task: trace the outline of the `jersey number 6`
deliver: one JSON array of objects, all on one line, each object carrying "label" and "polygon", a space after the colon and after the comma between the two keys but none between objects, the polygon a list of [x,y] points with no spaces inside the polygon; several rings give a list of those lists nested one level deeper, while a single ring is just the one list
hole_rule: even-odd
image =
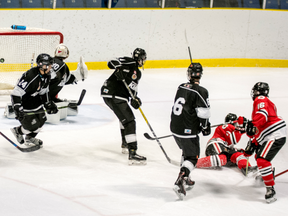
[{"label": "jersey number 6", "polygon": [[181,97],[179,98],[175,101],[173,108],[173,111],[174,115],[178,115],[177,116],[181,115],[183,107],[183,106],[185,103],[186,102],[184,98]]}]

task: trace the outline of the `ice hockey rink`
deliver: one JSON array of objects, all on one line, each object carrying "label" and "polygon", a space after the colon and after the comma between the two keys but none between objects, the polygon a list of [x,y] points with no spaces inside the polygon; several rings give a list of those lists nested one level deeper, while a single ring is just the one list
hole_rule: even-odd
[{"label": "ice hockey rink", "polygon": [[[69,116],[58,124],[45,124],[38,136],[44,143],[44,148],[30,153],[22,153],[0,135],[0,204],[0,215],[11,216],[126,216],[186,216],[190,215],[203,216],[219,215],[224,216],[252,215],[257,216],[275,215],[280,216],[287,216],[288,190],[288,172],[275,179],[275,188],[278,201],[271,204],[266,203],[264,197],[266,190],[264,185],[256,185],[253,176],[246,177],[235,167],[225,167],[220,170],[196,169],[191,173],[191,178],[197,182],[194,188],[188,192],[183,201],[179,201],[172,188],[179,172],[179,167],[168,163],[157,142],[147,140],[142,133],[152,134],[139,110],[134,110],[137,124],[138,153],[147,157],[147,166],[128,166],[128,155],[121,154],[121,140],[118,120],[105,104],[100,96],[100,89],[104,80],[112,73],[110,70],[89,71],[88,79],[75,85],[66,86],[59,95],[60,98],[77,100],[83,88],[87,93],[81,105],[77,116]],[[250,118],[253,102],[250,96],[251,89],[257,81],[268,82],[270,86],[270,99],[276,104],[279,115],[288,122],[288,84],[287,86],[288,74],[287,68],[204,68],[204,73],[200,84],[209,90],[211,109],[211,117],[210,121],[212,125],[223,123],[225,116],[230,112]],[[175,69],[145,69],[139,85],[139,95],[143,104],[141,108],[157,136],[169,135],[170,114],[177,87],[187,81],[185,67]],[[10,100],[9,96],[0,96],[0,131],[17,143],[9,129],[19,125],[16,120],[3,118],[5,104]],[[288,169],[288,144],[286,144],[272,162],[276,174]],[[172,137],[159,140],[168,155],[172,160],[180,161],[181,152]],[[207,137],[200,136],[201,156],[204,156],[205,145],[212,134]],[[248,138],[243,136],[237,147],[245,148]],[[256,165],[254,157],[250,157],[250,164]]]}]

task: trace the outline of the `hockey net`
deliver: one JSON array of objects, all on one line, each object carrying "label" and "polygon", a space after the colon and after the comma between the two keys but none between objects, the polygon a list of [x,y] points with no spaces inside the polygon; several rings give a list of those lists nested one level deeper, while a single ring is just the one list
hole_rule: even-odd
[{"label": "hockey net", "polygon": [[33,66],[36,66],[36,59],[39,54],[44,53],[54,56],[54,52],[56,47],[59,43],[63,43],[64,38],[62,33],[45,29],[35,28],[28,28],[25,30],[15,30],[7,28],[0,28],[0,95],[6,94],[10,94],[21,75]]}]

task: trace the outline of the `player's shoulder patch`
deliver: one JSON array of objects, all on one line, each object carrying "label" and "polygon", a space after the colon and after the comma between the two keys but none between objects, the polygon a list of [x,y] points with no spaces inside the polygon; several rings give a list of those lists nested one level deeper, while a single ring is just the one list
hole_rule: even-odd
[{"label": "player's shoulder patch", "polygon": [[192,84],[190,83],[185,83],[181,85],[184,87],[189,88],[193,87],[192,86]]}]

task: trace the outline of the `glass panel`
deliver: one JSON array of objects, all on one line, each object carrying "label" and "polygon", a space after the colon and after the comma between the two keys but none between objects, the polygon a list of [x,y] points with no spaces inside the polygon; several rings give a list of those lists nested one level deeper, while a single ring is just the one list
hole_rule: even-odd
[{"label": "glass panel", "polygon": [[228,7],[230,8],[233,7],[231,8],[236,7],[243,7],[243,1],[246,1],[244,0],[214,0],[213,2],[213,6],[214,8],[221,7]]},{"label": "glass panel", "polygon": [[165,7],[173,7],[190,8],[195,8],[210,7],[210,0],[165,0]]}]

